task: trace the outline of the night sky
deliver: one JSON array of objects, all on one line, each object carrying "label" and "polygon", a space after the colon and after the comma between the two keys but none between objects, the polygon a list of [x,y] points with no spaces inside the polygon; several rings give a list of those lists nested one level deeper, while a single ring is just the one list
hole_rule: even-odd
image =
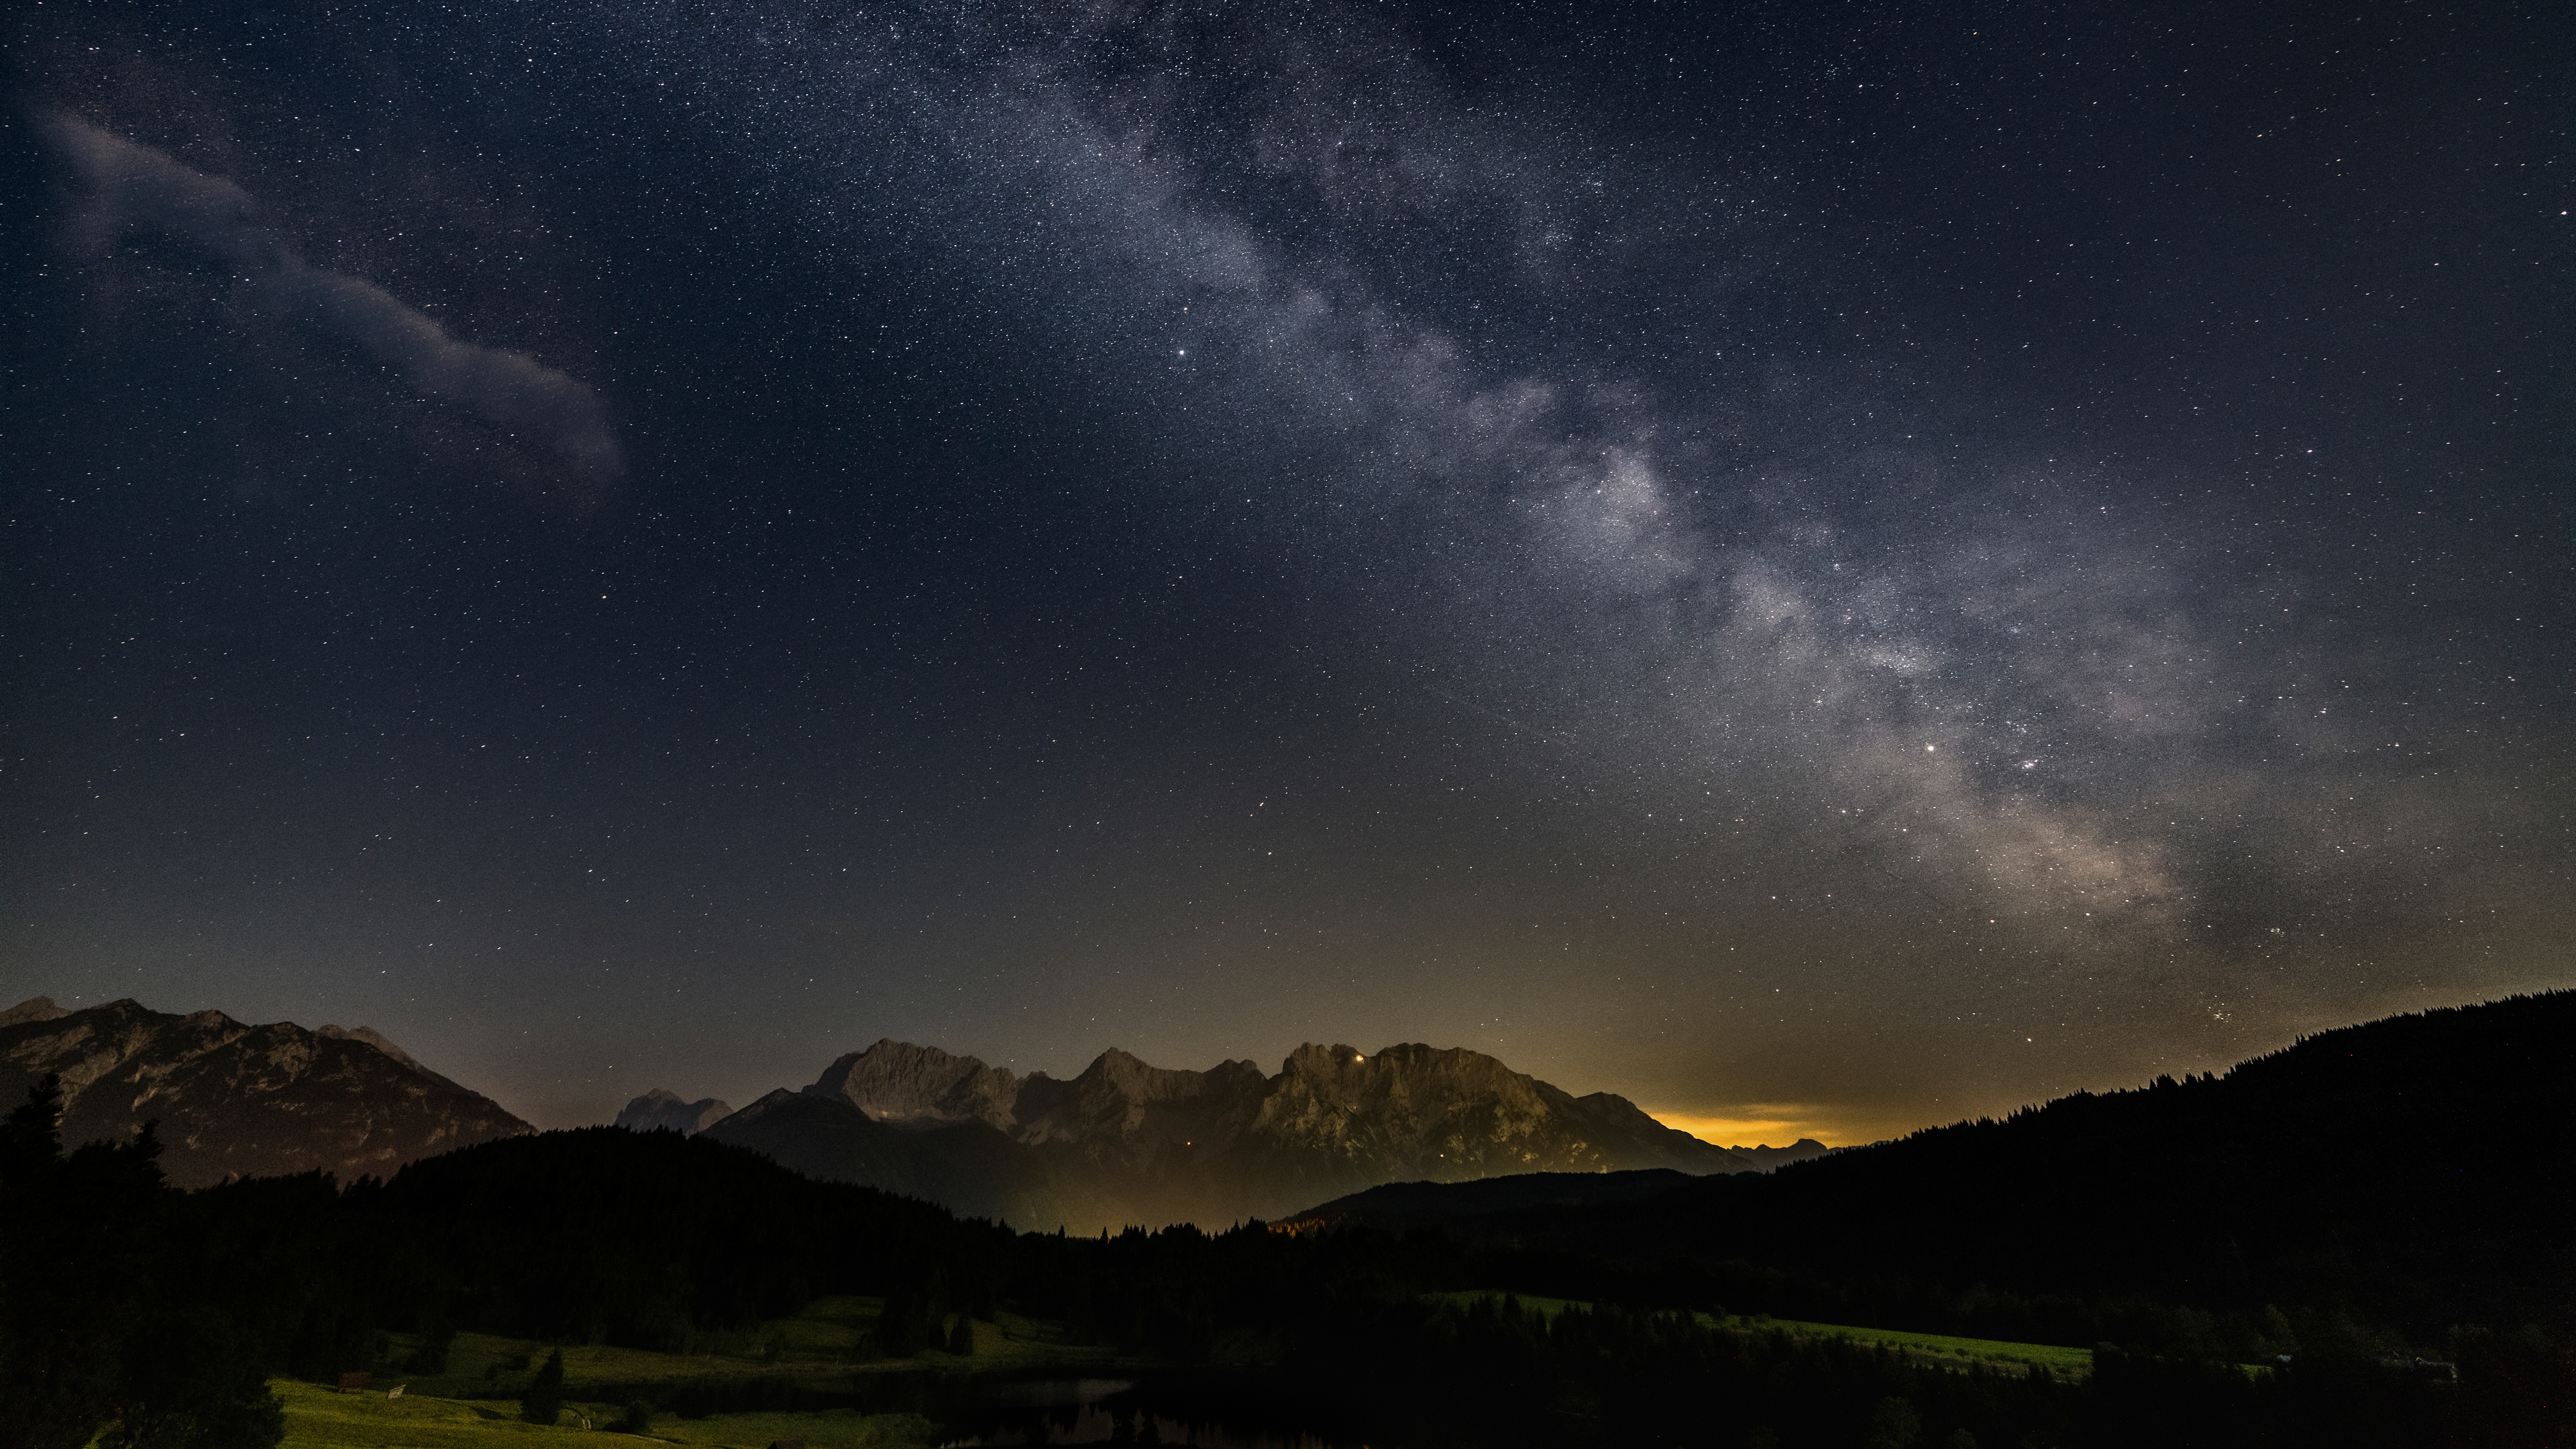
[{"label": "night sky", "polygon": [[1167,1067],[1278,1060],[1300,1041],[1471,1046],[1574,1091],[1610,1090],[1725,1141],[1852,1140],[2228,1063],[2351,1020],[2576,982],[2576,671],[2570,15],[2565,5],[1246,5],[459,2],[18,7],[1,132],[0,993],[376,1028],[542,1126],[602,1120],[648,1086],[743,1102],[887,1035],[1067,1076],[1113,1044]]}]

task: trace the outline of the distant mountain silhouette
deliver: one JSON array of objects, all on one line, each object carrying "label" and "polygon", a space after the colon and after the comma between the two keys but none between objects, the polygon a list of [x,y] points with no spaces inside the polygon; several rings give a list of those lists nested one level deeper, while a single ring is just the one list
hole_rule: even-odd
[{"label": "distant mountain silhouette", "polygon": [[533,1129],[495,1103],[428,1069],[371,1028],[308,1030],[290,1023],[244,1025],[212,1009],[184,1016],[151,1011],[128,999],[71,1012],[40,996],[0,1014],[0,1101],[21,1102],[32,1084],[49,1072],[61,1075],[66,1107],[62,1127],[64,1142],[123,1139],[148,1120],[159,1119],[163,1173],[178,1187],[201,1187],[235,1176],[272,1176],[322,1169],[348,1182],[362,1175],[386,1176],[408,1161]]},{"label": "distant mountain silhouette", "polygon": [[616,1118],[613,1125],[635,1131],[671,1130],[691,1136],[731,1114],[733,1109],[727,1104],[712,1097],[688,1103],[665,1089],[655,1088],[629,1102]]},{"label": "distant mountain silhouette", "polygon": [[2375,1314],[2435,1331],[2452,1318],[2569,1325],[2576,1271],[2576,991],[2391,1018],[2313,1036],[2225,1073],[2103,1095],[2080,1093],[1997,1120],[1962,1123],[1785,1167],[1771,1176],[1694,1179],[1662,1174],[1521,1178],[1463,1185],[1390,1184],[1321,1204],[1287,1226],[1439,1227],[1460,1238],[1569,1250],[1639,1264],[1740,1262],[1813,1280],[2038,1293],[2140,1294],[2213,1306],[2356,1302]]},{"label": "distant mountain silhouette", "polygon": [[1200,1071],[1158,1068],[1113,1047],[1071,1081],[1016,1073],[937,1049],[887,1040],[835,1060],[810,1087],[777,1092],[705,1129],[711,1138],[754,1148],[814,1176],[886,1188],[1025,1227],[1081,1229],[1192,1221],[1208,1227],[1289,1212],[1322,1199],[1393,1180],[1466,1181],[1525,1171],[1594,1173],[1649,1167],[1697,1174],[1761,1171],[1821,1146],[1763,1150],[1769,1161],[1710,1144],[1659,1123],[1624,1099],[1604,1092],[1578,1098],[1476,1052],[1408,1043],[1367,1055],[1347,1046],[1300,1046],[1273,1076],[1240,1059]]},{"label": "distant mountain silhouette", "polygon": [[1770,1171],[1787,1164],[1825,1155],[1836,1150],[1811,1138],[1800,1138],[1788,1146],[1776,1148],[1763,1145],[1748,1148],[1738,1147],[1729,1149],[1751,1160],[1760,1170]]}]

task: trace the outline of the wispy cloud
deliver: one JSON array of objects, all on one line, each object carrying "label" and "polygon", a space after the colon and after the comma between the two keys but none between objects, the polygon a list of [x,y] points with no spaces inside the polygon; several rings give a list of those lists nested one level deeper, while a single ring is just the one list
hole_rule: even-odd
[{"label": "wispy cloud", "polygon": [[101,248],[123,230],[146,227],[183,239],[223,263],[279,314],[304,320],[355,344],[433,398],[466,408],[508,431],[534,438],[557,454],[576,483],[594,493],[620,479],[625,467],[606,406],[591,387],[520,352],[482,346],[453,337],[443,325],[365,279],[309,265],[250,194],[229,180],[200,173],[156,150],[124,139],[63,111],[38,110],[33,117],[38,133],[77,179],[84,206],[69,222],[79,239]]}]

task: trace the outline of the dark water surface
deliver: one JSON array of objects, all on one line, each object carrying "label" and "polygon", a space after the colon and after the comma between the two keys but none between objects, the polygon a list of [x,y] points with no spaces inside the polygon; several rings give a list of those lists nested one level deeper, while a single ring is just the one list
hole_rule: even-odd
[{"label": "dark water surface", "polygon": [[970,1433],[945,1441],[945,1449],[1052,1444],[1196,1445],[1198,1449],[1359,1449],[1358,1441],[1327,1437],[1305,1430],[1236,1419],[1217,1420],[1158,1391],[1126,1380],[1096,1379],[1024,1381],[993,1386],[973,1409]]}]

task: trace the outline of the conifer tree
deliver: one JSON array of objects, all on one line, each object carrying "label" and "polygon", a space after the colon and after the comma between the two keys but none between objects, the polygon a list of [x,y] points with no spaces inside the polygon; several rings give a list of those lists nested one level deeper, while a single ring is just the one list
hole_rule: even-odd
[{"label": "conifer tree", "polygon": [[522,1417],[526,1422],[551,1426],[557,1422],[562,1407],[564,1371],[560,1348],[555,1348],[522,1395]]},{"label": "conifer tree", "polygon": [[911,1357],[930,1345],[936,1327],[929,1322],[927,1308],[919,1295],[906,1291],[899,1291],[888,1296],[881,1311],[876,1333],[878,1351],[889,1358]]}]

